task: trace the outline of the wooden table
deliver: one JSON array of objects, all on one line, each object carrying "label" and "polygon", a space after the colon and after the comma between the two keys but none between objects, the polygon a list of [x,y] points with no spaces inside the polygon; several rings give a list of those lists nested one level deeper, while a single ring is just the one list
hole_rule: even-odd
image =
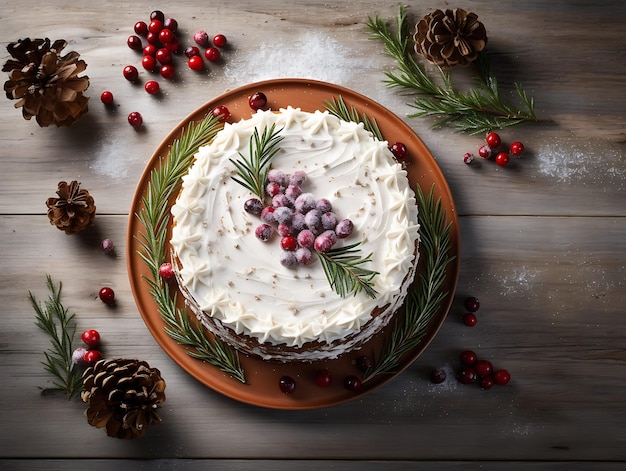
[{"label": "wooden table", "polygon": [[[505,141],[522,140],[528,149],[523,158],[504,170],[485,160],[464,166],[462,154],[479,148],[481,137],[431,129],[429,120],[405,118],[433,152],[447,178],[458,208],[462,242],[461,270],[455,302],[440,333],[422,356],[388,384],[349,403],[325,409],[293,412],[264,409],[235,402],[201,385],[174,363],[151,337],[134,304],[127,273],[125,238],[130,203],[137,183],[150,156],[167,133],[198,106],[231,88],[258,80],[288,76],[325,80],[359,91],[406,118],[409,99],[383,85],[383,72],[395,65],[370,38],[364,21],[373,14],[392,21],[399,9],[394,2],[370,1],[332,2],[283,1],[179,2],[156,6],[137,2],[1,1],[1,46],[25,37],[65,38],[88,64],[90,112],[71,128],[43,128],[22,119],[10,100],[0,100],[0,155],[3,179],[0,203],[0,251],[4,268],[0,275],[0,469],[132,469],[153,466],[163,469],[324,469],[347,470],[374,469],[624,469],[626,437],[626,286],[626,157],[624,151],[626,120],[626,3],[615,1],[466,1],[412,5],[408,13],[417,18],[438,7],[463,7],[476,12],[487,27],[495,70],[505,90],[518,80],[535,99],[538,114],[554,122],[508,129],[500,133]],[[46,298],[45,274],[63,282],[63,301],[77,316],[79,329],[96,328],[103,334],[107,357],[141,357],[160,369],[168,384],[162,423],[137,441],[119,441],[86,424],[83,403],[39,394],[50,379],[40,363],[49,339],[36,328],[27,292]],[[178,80],[163,84],[162,96],[154,98],[122,79],[122,68],[140,58],[124,44],[135,23],[159,7],[178,20],[186,44],[198,29],[224,33],[231,42],[222,62],[199,74],[180,66]],[[95,196],[98,214],[94,225],[79,236],[67,236],[47,222],[44,201],[55,193],[58,181],[76,179]],[[513,374],[509,385],[487,391],[450,381],[433,386],[427,378],[432,367],[455,368],[459,352],[470,348]],[[480,298],[479,324],[472,329],[461,324],[463,299],[471,294]],[[96,294],[103,285],[113,286],[118,302],[114,310],[101,303]],[[138,133],[125,122],[129,111],[142,111],[146,126]],[[117,104],[110,112],[98,99],[104,89],[113,91]],[[98,247],[105,236],[116,242],[116,256],[105,256]]]}]

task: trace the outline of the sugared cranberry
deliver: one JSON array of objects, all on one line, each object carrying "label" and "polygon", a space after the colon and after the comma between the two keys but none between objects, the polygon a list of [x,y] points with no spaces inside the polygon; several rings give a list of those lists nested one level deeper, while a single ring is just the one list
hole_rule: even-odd
[{"label": "sugared cranberry", "polygon": [[206,31],[200,30],[201,31],[197,31],[194,35],[194,41],[200,46],[207,46],[209,43],[209,39],[208,35]]},{"label": "sugared cranberry", "polygon": [[509,149],[511,154],[517,157],[521,156],[523,154],[524,150],[524,146],[521,142],[517,141],[511,144]]},{"label": "sugared cranberry", "polygon": [[408,152],[407,148],[405,144],[401,142],[396,142],[389,148],[398,162],[401,163],[405,162],[408,156]]},{"label": "sugared cranberry", "polygon": [[313,260],[312,253],[310,249],[305,247],[301,247],[296,250],[295,254],[297,263],[301,265],[308,265]]},{"label": "sugared cranberry", "polygon": [[433,369],[430,374],[430,378],[431,382],[435,384],[439,384],[445,381],[447,376],[445,370],[441,369]]},{"label": "sugared cranberry", "polygon": [[297,240],[300,246],[304,247],[309,249],[313,247],[315,239],[314,235],[309,229],[304,229],[297,234]]},{"label": "sugared cranberry", "polygon": [[109,305],[114,303],[115,301],[115,295],[113,289],[109,287],[104,287],[99,290],[99,297],[102,302]]},{"label": "sugared cranberry", "polygon": [[468,350],[460,353],[459,358],[462,364],[467,366],[471,366],[475,364],[477,361],[477,357],[476,353],[470,350]]},{"label": "sugared cranberry", "polygon": [[137,51],[141,51],[143,47],[141,39],[137,36],[136,35],[132,35],[128,37],[127,42],[128,47],[133,50]]},{"label": "sugared cranberry", "polygon": [[143,21],[139,21],[135,23],[134,28],[135,33],[141,36],[145,36],[148,32],[148,25]]},{"label": "sugared cranberry", "polygon": [[486,159],[490,157],[492,153],[492,151],[490,147],[486,145],[482,145],[478,150],[478,152],[479,156]]},{"label": "sugared cranberry", "polygon": [[468,366],[461,369],[457,374],[457,379],[460,383],[465,384],[472,384],[477,380],[477,376],[476,372],[473,367]]},{"label": "sugared cranberry", "polygon": [[356,366],[360,371],[365,372],[370,368],[372,367],[372,363],[368,356],[366,355],[362,355],[356,359],[356,363],[355,364]]},{"label": "sugared cranberry", "polygon": [[90,347],[96,347],[100,342],[100,335],[98,331],[94,329],[89,329],[84,331],[81,335],[81,339],[83,343]]},{"label": "sugared cranberry", "polygon": [[168,18],[164,20],[163,24],[164,28],[173,32],[176,32],[178,29],[178,23],[176,19],[172,18]]},{"label": "sugared cranberry", "polygon": [[474,367],[478,375],[482,377],[489,376],[493,371],[493,367],[490,361],[486,360],[479,360],[475,363]]},{"label": "sugared cranberry", "polygon": [[294,392],[296,388],[296,384],[294,379],[289,376],[284,376],[279,379],[279,387],[281,391],[285,394],[290,394]]},{"label": "sugared cranberry", "polygon": [[142,115],[138,112],[130,112],[128,116],[128,121],[131,126],[136,127],[140,126],[143,124],[143,120]]},{"label": "sugared cranberry", "polygon": [[143,49],[143,55],[146,56],[155,56],[157,49],[157,47],[153,44],[147,44]]},{"label": "sugared cranberry", "polygon": [[327,230],[315,238],[314,247],[316,251],[321,253],[325,253],[331,250],[335,243],[336,243],[337,237],[335,232],[331,230]]},{"label": "sugared cranberry", "polygon": [[296,238],[292,236],[286,236],[281,238],[280,243],[282,249],[285,250],[290,251],[294,251],[297,249],[298,245]]},{"label": "sugared cranberry", "polygon": [[93,349],[85,352],[84,357],[84,362],[88,364],[93,364],[102,359],[102,354],[97,350],[93,350]]},{"label": "sugared cranberry", "polygon": [[169,43],[175,39],[175,35],[174,34],[171,30],[165,28],[160,31],[159,32],[159,41],[164,45]]},{"label": "sugared cranberry", "polygon": [[205,58],[210,61],[213,62],[218,61],[220,57],[220,52],[217,48],[213,47],[210,47],[205,50]]},{"label": "sugared cranberry", "polygon": [[260,215],[264,207],[262,202],[257,198],[250,198],[244,202],[244,210],[249,213],[255,215]]},{"label": "sugared cranberry", "polygon": [[261,218],[264,222],[269,223],[275,222],[274,214],[275,210],[276,209],[272,206],[267,206],[262,209],[261,214]]},{"label": "sugared cranberry", "polygon": [[265,190],[268,196],[273,197],[279,194],[281,190],[280,184],[273,182],[270,181],[266,186]]},{"label": "sugared cranberry", "polygon": [[473,154],[469,153],[465,153],[463,157],[463,159],[464,163],[469,165],[470,164],[473,162],[474,158]]},{"label": "sugared cranberry", "polygon": [[161,278],[166,281],[170,281],[174,279],[175,277],[175,273],[172,264],[168,262],[163,262],[160,266],[158,271]]},{"label": "sugared cranberry", "polygon": [[108,105],[109,105],[113,102],[114,98],[112,92],[106,90],[102,92],[101,97],[100,97],[103,104]]},{"label": "sugared cranberry", "polygon": [[187,57],[189,58],[194,56],[198,56],[200,55],[200,51],[198,47],[194,46],[190,46],[186,48],[184,52]]},{"label": "sugared cranberry", "polygon": [[354,391],[359,390],[362,384],[361,381],[358,377],[353,375],[350,375],[344,378],[344,387],[350,391]]},{"label": "sugared cranberry", "polygon": [[111,254],[115,251],[115,247],[113,242],[110,238],[106,238],[102,240],[101,244],[101,248],[103,252],[107,254]]},{"label": "sugared cranberry", "polygon": [[203,69],[204,67],[204,62],[201,56],[199,55],[194,55],[196,56],[189,57],[188,60],[188,67],[191,69],[195,71],[199,71]]},{"label": "sugared cranberry", "polygon": [[227,38],[222,34],[218,34],[213,37],[212,41],[215,47],[221,47],[219,48],[226,46],[227,42]]},{"label": "sugared cranberry", "polygon": [[462,318],[463,324],[469,327],[472,327],[476,325],[478,320],[476,315],[475,314],[470,312],[471,313],[465,313]]},{"label": "sugared cranberry", "polygon": [[501,139],[499,135],[495,132],[490,132],[486,137],[485,141],[490,148],[497,148],[501,143]]},{"label": "sugared cranberry", "polygon": [[267,104],[267,99],[266,95],[262,92],[257,92],[250,96],[248,101],[250,107],[254,110],[258,110],[264,108]]},{"label": "sugared cranberry", "polygon": [[155,10],[150,13],[150,20],[159,20],[157,21],[163,22],[165,18],[164,13],[161,11],[159,10]]},{"label": "sugared cranberry", "polygon": [[127,65],[123,70],[123,75],[127,80],[132,82],[137,80],[138,76],[138,72],[137,68],[131,65]]},{"label": "sugared cranberry", "polygon": [[485,390],[488,390],[492,388],[494,384],[494,381],[492,376],[487,376],[480,379],[480,387]]},{"label": "sugared cranberry", "polygon": [[169,64],[166,64],[161,66],[160,71],[160,75],[164,78],[168,80],[170,80],[174,78],[175,74],[175,69],[173,65]]},{"label": "sugared cranberry", "polygon": [[346,238],[352,233],[354,226],[350,219],[344,219],[340,221],[336,225],[335,231],[337,238]]},{"label": "sugared cranberry", "polygon": [[501,152],[496,155],[496,156],[495,160],[496,164],[503,167],[507,165],[508,165],[510,158],[508,153],[506,152]]},{"label": "sugared cranberry", "polygon": [[160,90],[160,86],[158,82],[154,80],[150,80],[145,83],[144,87],[146,92],[153,95],[158,94]]},{"label": "sugared cranberry", "polygon": [[282,265],[289,268],[296,266],[298,263],[296,256],[294,251],[288,251],[284,250],[280,252],[279,256],[279,260]]},{"label": "sugared cranberry", "polygon": [[464,303],[465,309],[470,312],[477,312],[480,307],[480,303],[478,298],[472,296],[467,298],[466,299]]},{"label": "sugared cranberry", "polygon": [[274,231],[273,227],[268,224],[263,223],[265,224],[260,224],[255,230],[255,236],[260,240],[264,242],[268,241],[271,237],[273,235]]},{"label": "sugared cranberry", "polygon": [[161,48],[156,51],[156,55],[155,56],[157,61],[162,64],[169,64],[171,61],[171,52],[165,48]]},{"label": "sugared cranberry", "polygon": [[509,382],[511,378],[510,374],[507,370],[501,369],[502,370],[498,370],[493,373],[493,380],[495,384],[500,385],[505,385]]},{"label": "sugared cranberry", "polygon": [[154,56],[149,55],[145,55],[142,59],[142,65],[144,69],[151,72],[155,70],[157,62]]},{"label": "sugared cranberry", "polygon": [[148,27],[148,31],[151,33],[156,34],[158,35],[163,28],[163,22],[157,19],[153,19],[149,24]]},{"label": "sugared cranberry", "polygon": [[315,381],[318,386],[323,387],[327,387],[331,384],[332,378],[330,373],[328,370],[324,369],[319,371],[318,372],[315,377]]},{"label": "sugared cranberry", "polygon": [[214,117],[218,117],[220,122],[224,122],[227,121],[230,116],[230,112],[228,108],[227,107],[223,105],[219,105],[212,110],[212,113]]}]

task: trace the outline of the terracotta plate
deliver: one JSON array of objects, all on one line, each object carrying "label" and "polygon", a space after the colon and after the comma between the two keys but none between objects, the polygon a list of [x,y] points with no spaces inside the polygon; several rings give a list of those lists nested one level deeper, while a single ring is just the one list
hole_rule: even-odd
[{"label": "terracotta plate", "polygon": [[[128,255],[128,270],[132,289],[139,310],[149,330],[166,353],[192,376],[207,386],[233,399],[258,406],[280,409],[312,409],[338,404],[355,398],[387,382],[392,376],[380,375],[363,384],[358,391],[347,391],[343,385],[343,379],[349,375],[361,375],[354,362],[361,355],[375,356],[379,351],[389,328],[373,338],[362,350],[347,354],[335,360],[304,364],[284,364],[267,362],[241,354],[240,358],[248,383],[244,385],[213,366],[190,357],[185,350],[163,331],[164,324],[142,276],[150,274],[147,267],[137,253],[141,248],[135,237],[145,229],[134,215],[140,210],[151,172],[189,122],[200,120],[217,105],[226,105],[231,113],[231,122],[250,117],[252,111],[248,104],[248,97],[258,91],[265,92],[272,110],[290,105],[310,112],[325,108],[325,101],[342,96],[347,104],[376,119],[382,134],[388,142],[402,141],[408,148],[410,163],[407,168],[412,186],[419,184],[426,194],[434,183],[436,197],[440,197],[448,219],[452,224],[451,239],[456,260],[449,264],[446,285],[447,296],[431,323],[423,340],[416,348],[404,357],[396,375],[417,358],[434,337],[444,320],[450,307],[456,286],[459,267],[459,239],[457,215],[449,188],[441,171],[423,142],[404,121],[379,104],[351,90],[322,82],[299,79],[278,79],[244,86],[228,92],[203,105],[179,124],[157,148],[140,180],[131,207],[127,239]],[[294,378],[297,386],[293,395],[282,394],[278,387],[279,377],[288,375]],[[314,380],[316,372],[325,367],[332,375],[332,384],[325,388],[318,387]]]}]

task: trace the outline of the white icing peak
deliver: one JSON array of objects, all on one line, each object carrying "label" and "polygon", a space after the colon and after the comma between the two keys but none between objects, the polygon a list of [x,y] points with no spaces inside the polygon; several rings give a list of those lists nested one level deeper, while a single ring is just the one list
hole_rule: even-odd
[{"label": "white icing peak", "polygon": [[[181,193],[172,209],[174,220],[171,245],[180,262],[179,281],[203,312],[216,318],[239,334],[246,334],[263,342],[299,347],[310,341],[332,342],[357,332],[369,321],[373,310],[390,304],[396,310],[406,294],[406,276],[412,273],[418,236],[417,207],[404,170],[394,161],[386,143],[377,140],[359,124],[343,121],[325,112],[309,113],[290,107],[278,113],[260,110],[249,119],[225,125],[209,146],[199,149],[192,166],[183,180]],[[318,259],[308,265],[288,268],[281,265],[279,259],[280,245],[276,234],[266,243],[255,238],[254,230],[261,218],[244,212],[244,202],[254,195],[230,178],[236,173],[230,159],[240,159],[239,153],[248,156],[249,142],[255,128],[260,132],[275,123],[283,137],[279,151],[272,161],[272,167],[289,174],[301,169],[308,174],[302,190],[330,200],[339,218],[350,218],[355,226],[350,237],[339,242],[337,246],[360,242],[363,257],[372,252],[372,262],[366,266],[380,273],[373,280],[378,296],[375,300],[363,293],[342,298],[332,290]]]}]

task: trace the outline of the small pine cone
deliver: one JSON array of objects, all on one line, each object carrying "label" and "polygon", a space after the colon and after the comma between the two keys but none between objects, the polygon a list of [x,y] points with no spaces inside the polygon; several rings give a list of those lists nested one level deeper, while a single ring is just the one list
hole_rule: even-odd
[{"label": "small pine cone", "polygon": [[51,223],[64,232],[69,235],[77,233],[86,228],[93,220],[96,214],[96,208],[93,198],[86,189],[81,189],[80,184],[76,180],[69,183],[62,181],[59,182],[57,192],[58,198],[51,197],[47,199],[46,204],[48,208],[47,214]]},{"label": "small pine cone", "polygon": [[475,13],[470,13],[460,8],[452,10],[447,8],[444,12],[439,9],[427,15],[418,22],[413,38],[415,51],[423,56],[430,62],[442,67],[450,67],[456,65],[467,65],[474,61],[485,47],[487,40],[486,30]]},{"label": "small pine cone", "polygon": [[83,373],[84,390],[81,394],[82,400],[90,405],[85,413],[89,424],[98,428],[105,428],[108,436],[124,439],[131,439],[143,436],[150,425],[163,422],[157,411],[165,400],[164,392],[166,385],[165,381],[161,378],[159,369],[151,368],[146,362],[132,359],[122,359],[108,360],[104,359],[97,362]]},{"label": "small pine cone", "polygon": [[86,62],[79,60],[80,54],[74,51],[62,56],[61,53],[67,44],[66,40],[56,40],[52,45],[50,39],[33,39],[28,38],[7,44],[7,49],[13,58],[8,60],[3,66],[2,70],[9,73],[9,80],[3,85],[7,98],[20,100],[15,104],[16,108],[22,107],[23,119],[30,120],[34,115],[41,128],[54,124],[58,127],[70,125],[88,109],[87,103],[89,98],[82,94],[89,86],[88,76],[77,77],[87,68]]}]

